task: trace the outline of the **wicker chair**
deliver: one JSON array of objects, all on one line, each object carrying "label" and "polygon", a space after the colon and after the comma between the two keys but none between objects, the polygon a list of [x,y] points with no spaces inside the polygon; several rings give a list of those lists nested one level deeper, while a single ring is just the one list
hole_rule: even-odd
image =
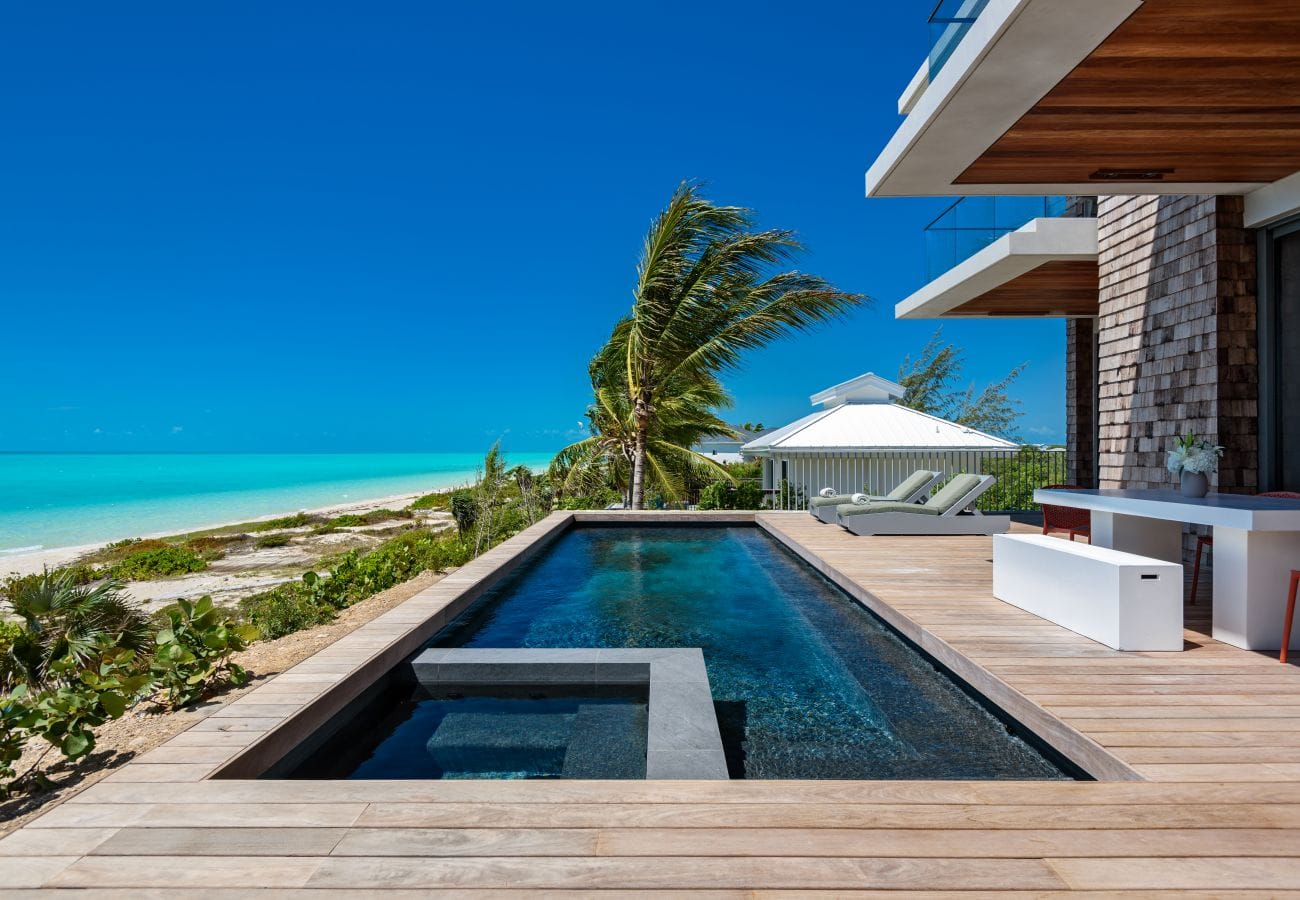
[{"label": "wicker chair", "polygon": [[[1043,522],[1043,534],[1062,533],[1067,534],[1072,542],[1077,534],[1090,541],[1090,511],[1083,509],[1042,504]],[[1045,485],[1043,489],[1062,490],[1082,490],[1082,486],[1058,484],[1056,485]]]}]

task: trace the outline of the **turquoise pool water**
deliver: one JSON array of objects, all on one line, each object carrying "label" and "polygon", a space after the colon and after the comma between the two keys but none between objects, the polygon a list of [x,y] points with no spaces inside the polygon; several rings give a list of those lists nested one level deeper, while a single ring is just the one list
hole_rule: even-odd
[{"label": "turquoise pool water", "polygon": [[755,527],[579,527],[563,535],[553,546],[493,590],[434,639],[432,646],[503,647],[699,647],[703,650],[732,778],[977,779],[1059,779],[1073,777],[1016,733],[886,625]]},{"label": "turquoise pool water", "polygon": [[[78,545],[168,531],[175,531],[360,500],[453,487],[472,480],[483,459],[482,453],[173,454],[46,454],[0,453],[0,566],[6,552]],[[550,454],[510,454],[509,464],[542,468],[549,462]]]}]

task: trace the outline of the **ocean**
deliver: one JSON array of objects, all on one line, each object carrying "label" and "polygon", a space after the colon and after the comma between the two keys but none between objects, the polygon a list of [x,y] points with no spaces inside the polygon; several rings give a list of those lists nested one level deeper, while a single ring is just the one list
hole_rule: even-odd
[{"label": "ocean", "polygon": [[[0,453],[0,555],[109,541],[155,533],[191,530],[211,525],[395,495],[449,488],[472,481],[484,455],[477,453],[162,454],[52,454]],[[542,468],[550,461],[551,453],[507,454],[508,464]]]}]

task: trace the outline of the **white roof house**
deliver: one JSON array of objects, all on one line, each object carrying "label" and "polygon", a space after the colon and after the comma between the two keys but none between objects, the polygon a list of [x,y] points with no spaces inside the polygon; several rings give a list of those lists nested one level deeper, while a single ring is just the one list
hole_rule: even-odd
[{"label": "white roof house", "polygon": [[861,492],[884,494],[919,469],[939,471],[948,476],[962,472],[981,472],[988,459],[1016,453],[1016,443],[959,424],[896,404],[905,392],[901,386],[870,372],[812,395],[810,401],[821,409],[781,428],[760,434],[740,448],[745,457],[763,460],[762,487],[772,493],[777,508],[803,508],[814,493],[828,486],[837,493]]},{"label": "white roof house", "polygon": [[742,452],[751,455],[763,455],[777,451],[800,453],[847,451],[922,450],[1015,450],[1015,443],[965,426],[899,405],[895,402],[903,396],[904,388],[871,372],[811,395],[811,402],[822,409],[781,428],[766,432],[742,446]]},{"label": "white roof house", "polygon": [[762,432],[749,430],[739,427],[733,427],[738,437],[718,434],[708,435],[692,446],[692,451],[711,458],[718,463],[743,463],[742,445],[760,436]]}]

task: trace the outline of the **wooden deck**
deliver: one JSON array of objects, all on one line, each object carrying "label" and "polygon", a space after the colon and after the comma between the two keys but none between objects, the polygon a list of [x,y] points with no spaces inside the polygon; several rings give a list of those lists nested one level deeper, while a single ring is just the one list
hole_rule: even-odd
[{"label": "wooden deck", "polygon": [[140,897],[150,888],[196,890],[208,897],[274,888],[276,896],[333,889],[350,896],[378,889],[509,897],[521,892],[639,896],[840,896],[911,890],[931,896],[1001,896],[1013,890],[1046,897],[1059,892],[1201,892],[1204,896],[1300,896],[1300,669],[1207,639],[1203,603],[1194,608],[1184,653],[1117,653],[992,599],[988,538],[859,538],[793,513],[759,515],[760,523],[955,671],[1106,780],[1088,783],[942,782],[299,782],[211,778],[250,747],[268,759],[293,740],[288,734],[330,714],[327,699],[398,660],[446,620],[448,606],[467,602],[497,567],[517,562],[535,540],[565,526],[570,514],[557,514],[71,799],[0,842],[0,885],[10,889],[85,888],[104,896]]}]

